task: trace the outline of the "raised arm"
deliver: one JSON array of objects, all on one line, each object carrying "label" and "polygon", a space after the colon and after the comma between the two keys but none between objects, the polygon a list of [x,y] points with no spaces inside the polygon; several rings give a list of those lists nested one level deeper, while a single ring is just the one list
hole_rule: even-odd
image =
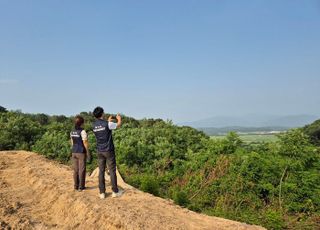
[{"label": "raised arm", "polygon": [[120,128],[122,123],[122,119],[119,113],[116,115],[117,123],[113,122],[114,118],[113,120],[113,116],[109,116],[108,121],[109,123],[110,121],[109,125],[109,129],[114,130],[112,129]]},{"label": "raised arm", "polygon": [[122,119],[119,113],[118,113],[116,117],[117,119],[117,128],[120,128],[122,123]]}]

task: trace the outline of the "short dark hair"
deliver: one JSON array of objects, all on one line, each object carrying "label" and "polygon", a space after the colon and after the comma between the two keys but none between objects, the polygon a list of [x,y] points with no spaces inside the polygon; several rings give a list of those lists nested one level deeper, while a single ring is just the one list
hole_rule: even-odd
[{"label": "short dark hair", "polygon": [[95,108],[93,112],[93,114],[95,118],[99,118],[102,117],[103,113],[104,113],[104,109],[103,108],[98,106],[98,107]]},{"label": "short dark hair", "polygon": [[84,124],[84,118],[82,116],[78,115],[75,117],[75,119],[74,124],[75,122],[75,127],[77,128],[81,127],[82,124]]}]

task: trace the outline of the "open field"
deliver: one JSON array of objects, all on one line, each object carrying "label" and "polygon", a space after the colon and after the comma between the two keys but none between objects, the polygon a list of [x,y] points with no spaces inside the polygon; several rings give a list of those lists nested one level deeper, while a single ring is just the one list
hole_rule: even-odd
[{"label": "open field", "polygon": [[[244,134],[239,137],[246,143],[253,143],[270,142],[275,142],[277,140],[277,136],[273,134]],[[211,136],[211,138],[216,139],[222,139],[226,137],[222,135],[218,135],[220,136]]]}]

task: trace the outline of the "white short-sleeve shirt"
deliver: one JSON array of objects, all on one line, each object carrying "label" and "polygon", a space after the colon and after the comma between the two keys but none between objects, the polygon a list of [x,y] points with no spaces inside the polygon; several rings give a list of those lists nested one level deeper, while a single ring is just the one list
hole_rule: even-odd
[{"label": "white short-sleeve shirt", "polygon": [[112,122],[108,122],[108,128],[111,130],[115,130],[117,127],[117,123]]},{"label": "white short-sleeve shirt", "polygon": [[85,130],[82,130],[81,133],[81,137],[83,141],[87,140],[87,134]]}]

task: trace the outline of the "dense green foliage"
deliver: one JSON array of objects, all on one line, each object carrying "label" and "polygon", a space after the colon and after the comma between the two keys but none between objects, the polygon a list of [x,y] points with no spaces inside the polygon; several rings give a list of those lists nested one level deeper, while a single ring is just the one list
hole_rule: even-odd
[{"label": "dense green foliage", "polygon": [[0,113],[7,112],[7,109],[5,107],[1,106],[0,107]]},{"label": "dense green foliage", "polygon": [[30,150],[31,146],[42,136],[44,130],[43,130],[38,122],[33,121],[29,118],[19,113],[8,112],[0,113],[0,149],[23,149]]},{"label": "dense green foliage", "polygon": [[320,145],[320,119],[318,120],[317,120],[311,124],[306,126],[303,128],[305,133],[306,133],[310,136],[313,143],[317,145]]},{"label": "dense green foliage", "polygon": [[[320,152],[318,144],[316,124],[313,124],[302,129],[291,130],[279,136],[275,143],[262,143],[251,145],[243,142],[236,133],[231,133],[223,139],[211,139],[202,132],[189,127],[179,127],[174,125],[169,121],[149,119],[137,120],[124,116],[122,128],[114,132],[118,166],[126,181],[142,190],[159,196],[173,199],[177,204],[199,212],[265,226],[269,229],[320,229]],[[70,153],[70,146],[69,133],[72,128],[72,117],[58,116],[48,116],[44,114],[24,114],[20,112],[8,112],[4,109],[0,114],[0,150],[15,149],[33,150],[51,159],[55,159],[65,163],[69,163]],[[80,113],[85,117],[86,123],[85,128],[88,132],[91,152],[95,153],[95,139],[91,131],[91,123],[94,119],[91,113]],[[94,154],[93,164],[87,165],[90,171],[98,165]]]}]

